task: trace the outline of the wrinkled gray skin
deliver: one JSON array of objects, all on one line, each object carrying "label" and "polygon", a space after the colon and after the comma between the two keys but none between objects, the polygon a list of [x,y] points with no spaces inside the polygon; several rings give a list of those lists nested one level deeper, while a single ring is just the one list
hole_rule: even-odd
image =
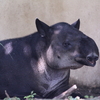
[{"label": "wrinkled gray skin", "polygon": [[49,26],[37,19],[36,20],[36,25],[38,32],[35,33],[25,37],[14,39],[5,40],[0,42],[1,43],[0,52],[1,56],[0,57],[0,97],[3,98],[5,97],[4,91],[7,90],[8,94],[11,96],[15,96],[22,97],[26,95],[29,95],[31,91],[33,91],[37,94],[36,97],[43,98],[52,98],[60,94],[68,89],[69,78],[70,74],[70,69],[75,69],[80,68],[84,65],[91,66],[95,66],[97,59],[98,61],[99,54],[98,49],[93,39],[92,39],[84,34],[80,31],[79,32],[80,22],[79,20],[74,23],[70,26],[69,24],[64,22],[58,23],[52,26]]}]

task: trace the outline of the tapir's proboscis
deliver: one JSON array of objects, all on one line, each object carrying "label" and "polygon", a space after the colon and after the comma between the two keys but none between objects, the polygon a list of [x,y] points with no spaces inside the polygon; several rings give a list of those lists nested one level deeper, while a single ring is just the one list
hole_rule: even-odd
[{"label": "tapir's proboscis", "polygon": [[74,23],[70,25],[70,24],[63,22],[58,23],[51,26],[49,26],[43,22],[36,18],[36,22],[37,32],[34,33],[30,35],[19,38],[9,39],[1,41],[0,42],[0,98],[2,99],[6,97],[5,93],[5,89],[11,98],[15,96],[23,98],[23,97],[29,95],[33,90],[36,95],[35,97],[42,98],[53,98],[58,95],[67,90],[68,88],[70,72],[70,69],[75,69],[80,68],[84,65],[89,66],[95,66],[96,62],[98,59],[99,55],[99,51],[97,46],[93,39],[92,39],[80,31],[79,30],[80,24],[80,20],[78,20]]}]

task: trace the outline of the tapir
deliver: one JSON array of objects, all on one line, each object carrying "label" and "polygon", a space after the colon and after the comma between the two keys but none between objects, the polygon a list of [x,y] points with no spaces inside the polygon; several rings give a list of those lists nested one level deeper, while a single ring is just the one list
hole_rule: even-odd
[{"label": "tapir", "polygon": [[22,98],[25,96],[30,95],[31,91],[35,91],[33,92],[37,94],[36,95],[35,97],[42,98],[53,98],[59,95],[63,92],[67,90],[68,88],[70,73],[70,69],[75,69],[80,68],[84,65],[89,66],[95,66],[97,59],[98,61],[99,55],[99,51],[97,46],[93,39],[84,34],[83,32],[79,31],[80,24],[80,20],[78,20],[72,24],[69,24],[65,22],[60,22],[51,26],[48,25],[38,19],[36,19],[36,24],[37,32],[34,33],[23,37],[4,40],[0,41],[0,98],[2,99],[6,97],[5,92],[5,91],[10,95],[8,96],[12,97],[16,96]]}]

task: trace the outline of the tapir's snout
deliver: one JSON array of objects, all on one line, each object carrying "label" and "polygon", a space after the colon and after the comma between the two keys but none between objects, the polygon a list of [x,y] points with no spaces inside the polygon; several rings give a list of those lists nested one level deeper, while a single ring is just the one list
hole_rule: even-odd
[{"label": "tapir's snout", "polygon": [[88,61],[88,65],[93,66],[95,66],[97,59],[98,61],[99,56],[94,53],[95,54],[91,54],[87,55],[86,60]]},{"label": "tapir's snout", "polygon": [[96,64],[97,59],[98,61],[99,56],[95,54],[91,54],[93,53],[89,54],[85,57],[87,58],[76,57],[75,59],[77,62],[82,64],[85,65],[94,67]]},{"label": "tapir's snout", "polygon": [[84,38],[82,38],[79,49],[80,55],[81,56],[76,57],[75,60],[76,61],[81,64],[89,66],[93,66],[92,67],[96,65],[96,61],[98,60],[99,56],[99,51],[97,46],[93,39],[92,39],[88,37]]}]

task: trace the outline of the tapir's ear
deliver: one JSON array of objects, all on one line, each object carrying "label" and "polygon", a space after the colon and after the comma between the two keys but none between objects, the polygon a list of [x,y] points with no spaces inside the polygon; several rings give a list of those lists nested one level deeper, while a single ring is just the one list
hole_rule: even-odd
[{"label": "tapir's ear", "polygon": [[80,19],[77,20],[77,21],[72,24],[72,26],[78,29],[80,28]]},{"label": "tapir's ear", "polygon": [[41,37],[45,37],[47,32],[48,32],[49,28],[49,26],[43,22],[38,19],[36,19],[36,25],[37,29],[41,36]]}]

